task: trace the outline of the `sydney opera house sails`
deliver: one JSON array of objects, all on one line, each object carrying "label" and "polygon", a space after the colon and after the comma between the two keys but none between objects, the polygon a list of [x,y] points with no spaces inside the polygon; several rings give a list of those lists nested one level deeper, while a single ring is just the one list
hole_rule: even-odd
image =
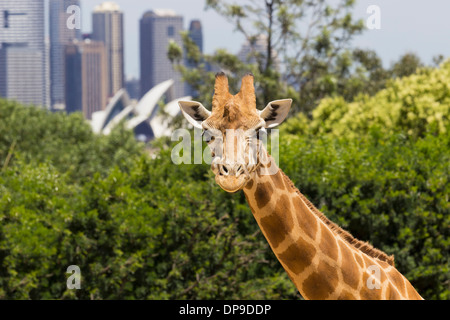
[{"label": "sydney opera house sails", "polygon": [[[168,119],[158,113],[159,108],[158,104],[164,96],[171,96],[170,91],[174,83],[174,80],[168,80],[159,84],[146,93],[139,102],[132,101],[125,89],[120,89],[110,101],[105,110],[93,114],[91,124],[92,128],[95,133],[109,135],[113,128],[123,121],[125,122],[125,127],[134,131],[138,140],[147,141],[170,134]],[[180,111],[178,104],[178,100],[190,100],[192,97],[187,96],[169,102],[164,108],[165,113],[172,117],[177,115]]]}]

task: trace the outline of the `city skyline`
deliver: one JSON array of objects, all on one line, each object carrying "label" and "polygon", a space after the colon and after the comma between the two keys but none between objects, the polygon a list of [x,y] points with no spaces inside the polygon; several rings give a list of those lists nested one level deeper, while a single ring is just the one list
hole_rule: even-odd
[{"label": "city skyline", "polygon": [[[92,30],[86,34],[82,32],[79,16],[81,4],[80,0],[21,0],[17,1],[7,0],[1,2],[0,55],[0,95],[5,98],[16,99],[22,103],[43,106],[53,111],[65,111],[69,112],[82,111],[87,119],[91,118],[92,113],[104,109],[108,101],[120,90],[126,87],[124,67],[124,37],[123,14],[116,2],[106,1],[95,7],[91,14],[92,20]],[[175,71],[167,55],[167,47],[171,40],[181,46],[181,31],[185,30],[184,25],[184,17],[171,10],[155,10],[144,12],[141,19],[140,42],[142,66],[141,75],[144,84],[140,95],[141,97],[158,84],[173,78],[174,83],[168,94],[172,99],[185,96],[187,86],[182,82],[181,75]],[[195,41],[203,45],[201,22],[193,19],[190,28]]]}]

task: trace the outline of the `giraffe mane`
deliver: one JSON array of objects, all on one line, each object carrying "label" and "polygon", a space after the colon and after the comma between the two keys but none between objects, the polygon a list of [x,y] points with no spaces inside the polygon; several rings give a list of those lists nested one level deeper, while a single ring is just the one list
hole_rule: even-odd
[{"label": "giraffe mane", "polygon": [[392,266],[395,266],[394,257],[393,255],[389,256],[381,250],[375,248],[370,244],[364,241],[359,240],[355,238],[348,232],[344,230],[336,224],[330,220],[311,203],[295,186],[288,176],[280,169],[285,181],[289,187],[293,189],[301,198],[304,202],[318,218],[328,226],[331,230],[333,232],[338,235],[349,244],[353,247],[357,249],[371,257],[385,262]]}]

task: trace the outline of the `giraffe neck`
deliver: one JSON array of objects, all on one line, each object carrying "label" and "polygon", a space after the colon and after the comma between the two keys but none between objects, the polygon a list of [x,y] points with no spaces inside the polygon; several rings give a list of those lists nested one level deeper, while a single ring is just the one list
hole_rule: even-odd
[{"label": "giraffe neck", "polygon": [[[360,242],[325,218],[292,184],[292,183],[277,166],[270,156],[268,166],[262,166],[255,172],[254,177],[244,189],[245,196],[256,220],[274,253],[302,296],[306,299],[421,299],[408,280],[399,273],[389,262],[394,262],[379,256],[386,255],[367,244]],[[276,174],[264,175],[268,167]]]}]

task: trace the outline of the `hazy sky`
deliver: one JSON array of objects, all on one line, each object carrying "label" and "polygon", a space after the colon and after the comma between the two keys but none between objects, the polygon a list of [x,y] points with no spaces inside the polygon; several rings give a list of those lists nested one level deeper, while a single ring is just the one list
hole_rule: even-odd
[{"label": "hazy sky", "polygon": [[[354,16],[366,20],[369,16],[366,9],[371,5],[379,5],[381,16],[381,30],[367,30],[360,36],[355,39],[354,45],[362,48],[373,49],[381,56],[386,66],[406,52],[415,52],[427,63],[431,62],[432,57],[438,54],[450,57],[450,0],[357,0],[354,12]],[[191,19],[198,19],[202,21],[204,36],[204,49],[206,53],[212,53],[218,48],[225,48],[236,54],[245,39],[240,34],[234,31],[234,27],[212,10],[204,10],[205,0],[115,0],[125,13],[125,47],[126,73],[128,78],[139,76],[139,20],[144,12],[148,10],[162,8],[172,9],[184,16],[184,24],[186,29]],[[81,0],[82,8],[83,32],[91,32],[91,14],[95,5],[100,4],[104,0]],[[240,0],[240,4],[246,0]]]}]

